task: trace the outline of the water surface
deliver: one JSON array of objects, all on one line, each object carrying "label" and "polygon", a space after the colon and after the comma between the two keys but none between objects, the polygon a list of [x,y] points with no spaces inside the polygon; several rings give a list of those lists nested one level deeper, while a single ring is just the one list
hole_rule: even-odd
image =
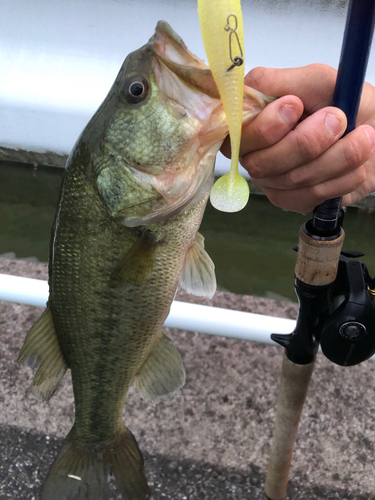
[{"label": "water surface", "polygon": [[[252,196],[248,205],[243,211],[235,214],[225,214],[208,206],[201,227],[201,231],[205,238],[206,249],[215,263],[219,288],[236,293],[273,297],[283,297],[295,300],[293,285],[295,260],[296,255],[292,248],[297,245],[299,228],[308,218],[304,216],[283,211],[275,207],[263,196]],[[48,261],[50,232],[58,199],[63,169],[48,167],[39,167],[35,169],[31,165],[9,164],[2,162],[0,166],[0,254],[14,252],[18,258],[34,257],[43,262]],[[369,269],[371,275],[375,275],[374,228],[374,214],[368,214],[355,209],[349,209],[345,221],[346,238],[344,248],[348,250],[362,250],[366,255],[364,259]]]}]

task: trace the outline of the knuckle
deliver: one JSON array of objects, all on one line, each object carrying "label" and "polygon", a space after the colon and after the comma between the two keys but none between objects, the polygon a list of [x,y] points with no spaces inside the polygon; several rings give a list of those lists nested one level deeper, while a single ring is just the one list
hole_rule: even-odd
[{"label": "knuckle", "polygon": [[300,153],[305,160],[312,160],[316,158],[322,152],[323,148],[321,142],[318,137],[306,134],[300,130],[296,135],[297,148]]},{"label": "knuckle", "polygon": [[249,174],[252,179],[261,179],[267,176],[267,172],[265,171],[264,162],[261,157],[260,153],[249,153],[249,154],[240,159],[240,163],[243,167]]},{"label": "knuckle", "polygon": [[361,185],[362,184],[366,182],[367,178],[367,170],[364,165],[361,165],[357,170],[358,183]]},{"label": "knuckle", "polygon": [[318,75],[319,73],[319,79],[324,79],[324,81],[333,82],[335,81],[336,77],[336,73],[337,73],[335,69],[328,65],[323,63],[314,63],[308,66],[313,70],[314,73]]},{"label": "knuckle", "polygon": [[334,88],[336,79],[337,71],[333,68],[325,64],[317,63],[316,64],[308,65],[307,68],[310,72],[314,88],[314,98],[309,112],[314,112],[326,106],[331,105]]},{"label": "knuckle", "polygon": [[308,197],[310,200],[314,200],[314,206],[315,206],[323,202],[327,199],[327,197],[324,191],[324,185],[320,184],[317,184],[310,187]]},{"label": "knuckle", "polygon": [[262,167],[261,163],[255,162],[257,161],[251,161],[253,162],[249,162],[245,165],[243,165],[246,169],[251,177],[255,179],[259,179],[265,176]]},{"label": "knuckle", "polygon": [[357,141],[347,141],[347,142],[343,144],[343,149],[345,161],[348,167],[354,167],[360,165],[362,162],[363,155],[363,151]]},{"label": "knuckle", "polygon": [[285,208],[285,203],[282,202],[282,199],[278,190],[272,190],[265,190],[265,193],[270,202],[275,206],[279,208]]},{"label": "knuckle", "polygon": [[269,80],[267,68],[263,67],[256,67],[249,71],[249,72],[246,76],[245,81],[246,85],[250,85],[249,86],[258,90],[261,90]]},{"label": "knuckle", "polygon": [[262,121],[257,127],[257,133],[258,137],[262,138],[262,142],[264,147],[269,147],[275,144],[279,139],[279,127],[277,128],[270,126],[270,122],[263,123]]},{"label": "knuckle", "polygon": [[251,176],[251,175],[249,172],[250,178],[251,184],[252,184],[257,187],[261,189],[263,192],[265,188],[261,186],[261,184],[256,177]]},{"label": "knuckle", "polygon": [[290,189],[295,189],[303,186],[304,182],[304,179],[299,169],[295,169],[288,171],[285,175],[285,185]]},{"label": "knuckle", "polygon": [[294,193],[290,191],[285,191],[277,189],[264,189],[265,194],[271,203],[277,207],[282,209],[299,213],[306,214],[313,209],[315,205],[306,203],[306,201],[310,202],[311,200],[300,194],[293,195]]}]

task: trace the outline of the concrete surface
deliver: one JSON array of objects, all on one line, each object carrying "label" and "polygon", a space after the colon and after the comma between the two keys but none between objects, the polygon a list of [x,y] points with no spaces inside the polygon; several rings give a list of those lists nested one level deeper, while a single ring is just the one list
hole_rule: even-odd
[{"label": "concrete surface", "polygon": [[[182,355],[187,373],[187,384],[174,399],[155,405],[145,403],[134,390],[130,391],[124,411],[124,420],[134,434],[144,455],[147,475],[155,500],[191,500],[195,499],[224,500],[256,500],[261,498],[273,426],[282,353],[282,348],[170,329],[169,334]],[[352,368],[337,367],[319,354],[301,423],[295,450],[287,500],[312,499],[375,500],[375,396],[374,385],[375,363],[369,361]],[[73,422],[74,411],[70,381],[67,375],[56,395],[47,403],[35,399],[30,392],[32,375],[29,369],[15,362],[25,334],[41,313],[41,309],[0,301],[0,500],[36,500],[47,472]],[[288,302],[278,303],[269,299],[241,296],[219,292],[212,301],[212,305],[293,318],[296,314],[296,305]],[[0,273],[46,279],[46,265],[0,258]],[[178,296],[179,300],[196,301],[182,291]]]}]

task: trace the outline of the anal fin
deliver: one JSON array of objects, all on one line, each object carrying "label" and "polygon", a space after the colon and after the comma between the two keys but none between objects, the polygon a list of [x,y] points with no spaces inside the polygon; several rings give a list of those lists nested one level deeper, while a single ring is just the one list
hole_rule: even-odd
[{"label": "anal fin", "polygon": [[186,255],[185,263],[180,280],[180,286],[189,293],[198,296],[212,298],[215,293],[217,285],[216,284],[215,267],[212,260],[204,249],[204,237],[199,233],[197,232],[194,243],[189,249]]},{"label": "anal fin", "polygon": [[35,396],[47,400],[51,397],[68,369],[68,365],[64,357],[56,335],[52,315],[48,306],[41,316],[29,331],[26,337],[17,361],[26,365],[36,372],[33,382],[32,391]]},{"label": "anal fin", "polygon": [[161,338],[159,337],[139,372],[134,379],[136,386],[142,397],[157,402],[162,398],[167,397],[178,391],[184,385],[186,377],[181,357],[178,351],[169,338],[162,332]]}]

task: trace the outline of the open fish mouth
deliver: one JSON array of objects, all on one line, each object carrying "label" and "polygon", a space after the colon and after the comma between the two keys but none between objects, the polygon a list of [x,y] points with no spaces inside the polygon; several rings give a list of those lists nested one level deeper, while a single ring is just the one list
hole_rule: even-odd
[{"label": "open fish mouth", "polygon": [[179,35],[164,21],[159,21],[156,26],[155,33],[150,40],[154,45],[154,49],[158,59],[185,83],[196,91],[201,92],[210,97],[216,99],[221,99],[215,82],[209,67],[199,58],[189,50]]},{"label": "open fish mouth", "polygon": [[203,61],[190,51],[182,39],[172,28],[167,22],[161,20],[156,24],[155,33],[151,39],[154,43],[156,49],[159,54],[177,63],[202,66],[202,69],[208,69],[208,67]]},{"label": "open fish mouth", "polygon": [[[153,34],[147,45],[153,51],[152,69],[157,82],[157,87],[181,116],[186,118],[195,131],[190,140],[188,147],[183,147],[180,154],[170,163],[163,165],[162,172],[155,174],[149,173],[138,164],[131,169],[134,180],[141,186],[157,192],[162,197],[161,205],[151,213],[142,215],[143,207],[147,208],[147,204],[140,203],[131,207],[133,213],[123,219],[123,224],[130,227],[158,222],[178,212],[200,197],[204,198],[212,186],[214,158],[227,132],[227,126],[221,100],[211,72],[207,65],[189,50],[179,35],[165,21],[159,21]],[[208,155],[210,159],[202,162],[202,158]]]},{"label": "open fish mouth", "polygon": [[[134,183],[150,193],[150,197],[143,202],[132,200],[132,205],[127,205],[127,214],[124,213],[123,224],[128,227],[160,222],[177,213],[192,203],[207,196],[213,180],[213,170],[216,155],[228,131],[228,125],[220,96],[211,71],[205,62],[191,52],[177,33],[165,21],[159,21],[153,35],[145,46],[131,56],[130,62],[136,70],[144,64],[145,78],[149,80],[153,90],[152,96],[155,101],[140,101],[139,108],[150,103],[160,102],[160,108],[168,110],[166,126],[153,122],[153,131],[158,130],[155,136],[164,138],[162,152],[158,158],[152,153],[151,159],[142,157],[137,161],[129,161],[126,155],[122,156]],[[265,106],[265,96],[254,90],[244,87],[244,121],[253,117]],[[171,134],[171,123],[173,130]]]}]

